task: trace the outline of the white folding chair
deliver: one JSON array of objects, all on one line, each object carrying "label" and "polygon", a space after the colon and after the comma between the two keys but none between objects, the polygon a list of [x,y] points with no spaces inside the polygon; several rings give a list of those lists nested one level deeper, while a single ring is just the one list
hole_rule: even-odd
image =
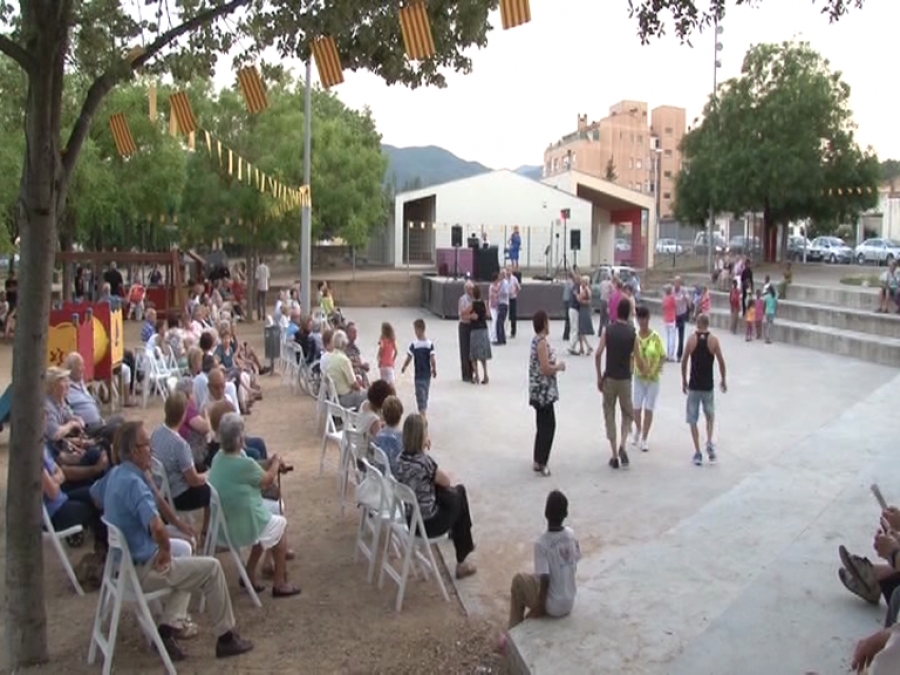
[{"label": "white folding chair", "polygon": [[377,445],[373,442],[369,442],[370,462],[382,472],[383,476],[388,477],[392,476],[392,472],[390,466],[390,462],[385,452]]},{"label": "white folding chair", "polygon": [[[224,546],[228,549],[238,570],[241,579],[254,605],[260,609],[262,605],[260,599],[250,580],[240,554],[240,550],[234,545],[229,534],[226,520],[219,496],[215,488],[209,483],[211,493],[210,506],[210,519],[208,535],[204,544],[204,555],[214,557],[216,553],[217,546]],[[199,611],[203,612],[205,605],[205,598],[201,598]]]},{"label": "white folding chair", "polygon": [[172,497],[170,485],[165,467],[157,458],[151,456],[151,474],[163,498],[179,516],[184,518],[191,522],[194,522],[194,511],[181,511],[176,508]]},{"label": "white folding chair", "polygon": [[59,531],[55,530],[48,512],[45,505],[42,502],[42,507],[43,539],[50,541],[71,582],[79,596],[83,596],[84,592],[76,576],[66,553],[62,545],[62,540],[79,533],[83,531],[82,525],[76,525]]},{"label": "white folding chair", "polygon": [[341,409],[343,422],[339,478],[340,482],[340,502],[341,516],[344,516],[346,506],[349,500],[350,485],[355,490],[361,478],[358,473],[360,460],[366,456],[368,447],[368,436],[366,432],[359,429],[353,423],[345,409]]},{"label": "white folding chair", "polygon": [[392,510],[394,502],[390,484],[376,465],[361,457],[359,473],[359,485],[369,485],[370,489],[360,489],[357,493],[357,501],[361,512],[354,553],[354,562],[358,561],[360,552],[369,562],[367,581],[372,584],[378,557],[382,533],[396,514]]},{"label": "white folding chair", "polygon": [[[336,467],[340,473],[343,467],[343,454],[344,432],[346,427],[344,424],[344,410],[339,404],[326,399],[323,404],[325,412],[325,420],[323,432],[319,474],[321,476],[324,472],[326,461],[326,457],[329,444],[335,445],[339,451],[339,458]],[[338,430],[338,423],[342,427]]]},{"label": "white folding chair", "polygon": [[[384,578],[386,574],[398,584],[398,590],[395,611],[401,611],[407,583],[411,567],[417,575],[420,568],[426,579],[431,573],[435,577],[445,600],[449,602],[449,596],[434,557],[432,545],[445,538],[446,534],[428,539],[416,496],[412,489],[391,477],[385,480],[390,484],[394,502],[389,513],[396,514],[404,514],[399,518],[390,518],[389,529],[386,539],[379,579],[379,589],[383,586]],[[388,549],[394,543],[402,554],[402,567],[399,571],[392,565]],[[406,520],[406,514],[410,514],[409,525]]]},{"label": "white folding chair", "polygon": [[158,347],[151,350],[145,349],[141,352],[144,365],[144,379],[142,385],[142,405],[145,409],[151,394],[156,394],[165,401],[170,393],[170,379],[178,379],[179,373],[171,371],[167,365],[160,349]]},{"label": "white folding chair", "polygon": [[[113,656],[123,604],[127,603],[132,607],[139,624],[148,639],[154,644],[167,672],[171,675],[176,675],[176,671],[159,634],[148,604],[170,594],[171,590],[167,588],[148,593],[142,590],[126,541],[120,530],[104,518],[108,531],[109,550],[104,570],[87,662],[94,665],[98,648],[104,657],[102,675],[109,675],[112,668]],[[103,631],[107,618],[109,622],[108,634]]]}]

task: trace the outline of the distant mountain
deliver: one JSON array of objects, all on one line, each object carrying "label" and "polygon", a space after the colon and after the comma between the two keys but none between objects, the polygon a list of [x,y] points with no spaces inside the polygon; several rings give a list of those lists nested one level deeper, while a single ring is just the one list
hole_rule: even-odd
[{"label": "distant mountain", "polygon": [[393,178],[397,191],[425,187],[489,172],[491,169],[477,162],[467,161],[442,148],[434,146],[401,148],[382,144],[382,152],[388,157],[389,163],[385,178]]},{"label": "distant mountain", "polygon": [[538,165],[524,165],[515,169],[515,173],[531,179],[539,181],[542,177],[542,166]]}]

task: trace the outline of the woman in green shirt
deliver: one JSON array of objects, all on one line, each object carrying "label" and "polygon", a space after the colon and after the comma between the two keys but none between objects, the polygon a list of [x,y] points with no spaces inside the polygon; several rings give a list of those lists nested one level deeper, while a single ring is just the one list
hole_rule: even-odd
[{"label": "woman in green shirt", "polygon": [[251,553],[247,561],[246,570],[251,583],[258,593],[265,589],[256,583],[256,570],[263,552],[271,551],[274,563],[274,583],[271,594],[276,598],[297,595],[302,590],[288,583],[286,567],[288,544],[286,533],[287,522],[283,515],[273,514],[262,497],[261,490],[268,488],[276,481],[279,472],[284,465],[275,454],[270,458],[267,470],[243,452],[244,430],[242,418],[237,413],[228,413],[221,418],[218,431],[220,448],[213,461],[208,480],[216,489],[232,543],[239,548],[251,546]]},{"label": "woman in green shirt", "polygon": [[638,306],[635,311],[639,327],[638,338],[641,360],[643,367],[639,366],[633,381],[633,400],[635,427],[632,443],[639,446],[643,452],[649,451],[648,438],[653,419],[653,415],[660,387],[660,375],[665,359],[666,351],[660,335],[649,327],[650,313],[646,306]]}]

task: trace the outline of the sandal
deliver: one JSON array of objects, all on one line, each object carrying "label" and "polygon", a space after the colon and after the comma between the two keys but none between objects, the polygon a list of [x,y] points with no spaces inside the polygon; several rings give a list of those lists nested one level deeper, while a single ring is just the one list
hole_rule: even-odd
[{"label": "sandal", "polygon": [[272,593],[272,598],[282,598],[295,596],[301,594],[302,590],[299,586],[294,586],[289,584],[288,586],[282,587],[273,586]]},{"label": "sandal", "polygon": [[[265,585],[254,583],[253,590],[258,594],[264,592],[266,589]],[[239,582],[241,588],[246,589],[246,585],[244,580],[242,577]]]}]

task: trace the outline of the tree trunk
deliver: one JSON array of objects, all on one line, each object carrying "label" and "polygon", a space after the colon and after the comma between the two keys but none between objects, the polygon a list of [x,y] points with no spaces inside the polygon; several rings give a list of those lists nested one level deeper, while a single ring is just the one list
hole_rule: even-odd
[{"label": "tree trunk", "polygon": [[250,322],[256,321],[257,301],[257,284],[255,270],[256,270],[257,258],[255,247],[251,246],[246,248],[247,272],[246,289],[249,310],[246,314]]},{"label": "tree trunk", "polygon": [[41,521],[41,467],[43,391],[53,263],[56,246],[57,218],[64,202],[65,183],[60,148],[60,119],[64,63],[72,3],[64,0],[56,4],[23,5],[23,32],[34,60],[30,63],[25,114],[26,148],[16,217],[21,239],[20,249],[19,316],[15,333],[12,381],[13,399],[7,487],[6,608],[6,637],[10,671],[48,661],[47,624],[44,596]]}]

